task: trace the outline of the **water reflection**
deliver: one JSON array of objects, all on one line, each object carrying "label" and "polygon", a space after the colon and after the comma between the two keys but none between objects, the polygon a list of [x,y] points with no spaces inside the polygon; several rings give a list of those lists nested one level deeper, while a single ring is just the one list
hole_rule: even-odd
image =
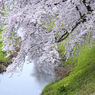
[{"label": "water reflection", "polygon": [[44,84],[43,82],[39,83],[40,81],[38,83],[37,79],[38,78],[36,78],[32,76],[31,76],[34,72],[34,64],[33,63],[27,64],[25,63],[23,70],[20,76],[19,77],[16,73],[12,78],[9,78],[9,75],[6,73],[5,73],[1,75],[0,76],[0,95],[40,95],[41,92],[45,85],[49,83],[44,81]]}]

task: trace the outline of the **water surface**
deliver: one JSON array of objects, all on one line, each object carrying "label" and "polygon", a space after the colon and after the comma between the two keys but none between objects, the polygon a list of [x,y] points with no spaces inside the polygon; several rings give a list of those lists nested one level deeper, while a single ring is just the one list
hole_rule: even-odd
[{"label": "water surface", "polygon": [[0,95],[40,95],[41,92],[45,85],[49,83],[48,82],[44,82],[46,81],[40,83],[40,81],[38,81],[36,77],[32,76],[32,75],[34,72],[34,65],[33,63],[27,64],[25,63],[23,68],[23,72],[22,70],[21,74],[14,74],[13,77],[9,78],[11,77],[6,73],[5,73],[1,75],[0,76]]}]

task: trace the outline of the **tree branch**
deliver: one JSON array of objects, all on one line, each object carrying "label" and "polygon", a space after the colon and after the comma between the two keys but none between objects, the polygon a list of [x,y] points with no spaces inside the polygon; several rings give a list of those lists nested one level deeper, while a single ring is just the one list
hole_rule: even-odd
[{"label": "tree branch", "polygon": [[[86,21],[86,15],[84,14],[83,16],[81,12],[80,13],[80,8],[79,10],[78,6],[75,7],[78,12],[79,12],[80,18],[75,24],[76,25],[72,26],[72,28],[70,32],[69,32],[65,29],[64,28],[65,32],[56,42],[58,43],[66,39],[69,35],[70,34],[72,33],[77,26],[81,23],[87,22]],[[85,0],[83,0],[83,3],[86,8],[87,8],[85,4]],[[89,11],[89,10],[88,9],[88,11]]]},{"label": "tree branch", "polygon": [[65,29],[62,29],[66,32],[56,41],[58,43],[66,39],[69,35],[70,34],[74,31],[74,29],[82,22],[83,24],[86,20],[85,19],[85,15],[81,18],[83,19],[79,19],[77,23],[76,21],[76,24],[72,27],[71,32],[69,32]]}]

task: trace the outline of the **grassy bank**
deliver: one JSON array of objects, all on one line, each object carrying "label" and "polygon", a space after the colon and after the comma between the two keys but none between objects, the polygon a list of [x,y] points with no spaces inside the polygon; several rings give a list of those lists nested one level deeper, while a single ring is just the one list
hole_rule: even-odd
[{"label": "grassy bank", "polygon": [[85,47],[78,58],[72,58],[68,59],[68,61],[64,64],[68,66],[70,66],[68,65],[74,64],[74,67],[69,71],[69,75],[68,76],[63,78],[62,80],[55,82],[53,82],[46,86],[43,90],[41,95],[92,95],[90,94],[95,93],[95,47],[93,47],[90,49],[89,49],[86,47]]},{"label": "grassy bank", "polygon": [[[1,40],[0,42],[0,73],[4,72],[5,70],[6,72],[6,67],[10,64],[7,58],[5,58],[6,54],[6,52],[2,51],[2,47],[3,45]],[[0,36],[1,34],[3,32],[0,32]],[[0,38],[1,39],[1,35]]]},{"label": "grassy bank", "polygon": [[[0,42],[0,61],[5,62],[6,60],[5,55],[6,57],[6,52],[2,51],[2,47],[3,45],[1,40]],[[0,35],[0,40],[1,38],[1,37]],[[1,35],[1,31],[0,34]]]}]

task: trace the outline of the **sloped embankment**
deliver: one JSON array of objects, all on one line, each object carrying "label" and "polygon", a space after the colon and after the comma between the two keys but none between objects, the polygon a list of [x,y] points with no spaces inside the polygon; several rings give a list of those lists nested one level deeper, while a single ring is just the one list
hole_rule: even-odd
[{"label": "sloped embankment", "polygon": [[69,75],[66,77],[65,77],[61,80],[57,82],[53,82],[46,86],[43,90],[41,95],[93,95],[94,92],[95,94],[95,47],[93,47],[90,49],[89,49],[86,47],[85,47],[78,58],[72,58],[68,59],[68,61],[64,64],[68,66],[72,64],[73,65],[75,66],[69,71]]},{"label": "sloped embankment", "polygon": [[5,72],[8,65],[11,64],[11,61],[8,57],[7,59],[5,58],[6,54],[6,52],[2,51],[1,47],[2,47],[1,43],[2,44],[0,41],[0,73],[1,73]]},{"label": "sloped embankment", "polygon": [[[0,41],[0,73],[1,73],[5,72],[8,65],[12,63],[11,62],[10,58],[5,58],[6,54],[6,52],[2,51],[2,41]],[[0,37],[1,39],[1,35]],[[1,34],[1,33],[0,32],[0,34]]]}]

